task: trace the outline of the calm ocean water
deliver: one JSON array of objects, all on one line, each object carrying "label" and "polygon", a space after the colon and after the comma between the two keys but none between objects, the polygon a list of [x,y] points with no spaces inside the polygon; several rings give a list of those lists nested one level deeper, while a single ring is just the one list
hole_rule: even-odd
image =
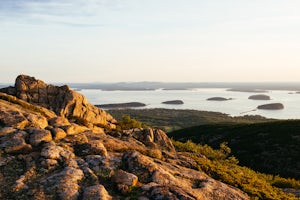
[{"label": "calm ocean water", "polygon": [[[108,104],[115,103],[138,102],[147,104],[147,106],[142,108],[157,108],[180,109],[189,109],[220,112],[228,114],[232,116],[239,116],[247,114],[250,115],[261,115],[269,118],[284,119],[300,119],[300,95],[290,91],[274,90],[263,93],[270,96],[272,99],[267,101],[263,100],[249,100],[248,97],[256,93],[240,92],[236,92],[228,91],[223,88],[198,88],[200,89],[184,90],[165,90],[143,91],[105,91],[93,89],[84,89],[79,92],[86,96],[89,102],[93,104]],[[259,105],[269,103],[282,103],[286,107],[282,110],[259,110],[251,111]],[[169,100],[180,100],[184,101],[184,105],[167,105],[160,103]],[[211,97],[218,97],[233,98],[233,100],[217,102],[219,101],[207,101],[206,99]],[[248,111],[252,112],[244,113]]]}]

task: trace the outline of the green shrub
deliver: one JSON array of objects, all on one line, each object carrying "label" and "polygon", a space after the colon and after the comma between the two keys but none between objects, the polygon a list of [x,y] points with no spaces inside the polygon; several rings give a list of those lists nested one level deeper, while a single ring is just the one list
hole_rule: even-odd
[{"label": "green shrub", "polygon": [[[293,179],[287,179],[277,176],[268,175],[256,172],[247,167],[243,167],[238,165],[238,160],[232,156],[228,157],[230,153],[230,149],[227,145],[227,143],[220,144],[220,149],[216,150],[213,149],[207,145],[200,145],[196,144],[191,141],[188,141],[184,143],[177,141],[172,140],[177,151],[184,151],[191,152],[190,157],[195,160],[198,164],[198,169],[204,172],[213,178],[222,182],[238,188],[245,192],[253,199],[298,199],[294,195],[283,192],[281,188],[289,188],[300,189],[300,181]],[[206,158],[200,157],[196,155],[199,154],[205,155]]]},{"label": "green shrub", "polygon": [[117,128],[119,130],[126,130],[134,128],[147,128],[147,126],[141,122],[136,120],[136,119],[131,118],[129,115],[125,115],[121,118],[123,119],[118,123]]},{"label": "green shrub", "polygon": [[218,150],[216,150],[205,144],[206,145],[199,145],[189,140],[184,143],[182,142],[176,141],[172,139],[173,144],[178,151],[182,151],[196,153],[204,155],[206,157],[211,160],[224,160],[228,158],[228,160],[230,160],[236,163],[238,161],[236,158],[232,157],[229,158],[230,152],[231,154],[231,149],[228,147],[226,142],[220,144],[220,149]]}]

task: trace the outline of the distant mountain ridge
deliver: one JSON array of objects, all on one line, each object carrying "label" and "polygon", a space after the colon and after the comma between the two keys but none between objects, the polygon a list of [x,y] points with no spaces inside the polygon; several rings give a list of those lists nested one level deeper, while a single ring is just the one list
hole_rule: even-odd
[{"label": "distant mountain ridge", "polygon": [[234,91],[257,92],[267,92],[267,90],[281,90],[300,91],[300,83],[294,82],[285,82],[281,83],[281,82],[277,83],[273,82],[262,83],[258,82],[257,83],[253,82],[232,82],[234,83],[226,82],[167,82],[120,82],[118,83],[68,83],[72,88],[83,89],[90,89],[113,90],[155,90],[159,89],[170,90],[184,90],[196,88],[222,88],[227,89],[229,88]]}]

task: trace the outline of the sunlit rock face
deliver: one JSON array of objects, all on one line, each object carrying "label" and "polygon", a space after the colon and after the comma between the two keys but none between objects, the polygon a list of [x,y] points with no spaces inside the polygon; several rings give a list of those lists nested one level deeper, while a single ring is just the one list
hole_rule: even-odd
[{"label": "sunlit rock face", "polygon": [[[109,114],[90,105],[83,96],[65,87],[50,86],[34,78],[22,75],[18,77],[14,88],[7,88],[2,90],[16,96],[0,93],[0,199],[39,199],[54,200],[101,199],[105,200],[120,199],[170,199],[178,200],[230,199],[249,200],[248,196],[238,189],[215,180],[191,166],[190,158],[176,151],[171,141],[164,131],[154,128],[123,130],[105,129],[100,133],[89,124],[100,122],[104,125],[110,125],[113,119]],[[87,123],[79,123],[73,120],[74,115]]]},{"label": "sunlit rock face", "polygon": [[103,110],[96,107],[88,102],[86,98],[81,94],[70,89],[69,86],[56,86],[49,84],[47,84],[42,81],[26,75],[19,75],[16,79],[14,87],[10,87],[1,89],[1,91],[15,96],[20,99],[36,105],[42,106],[53,111],[58,115],[70,119],[75,119],[81,121],[90,125],[91,126],[95,125],[102,126],[109,126],[114,129],[115,127],[116,120],[109,114]]}]

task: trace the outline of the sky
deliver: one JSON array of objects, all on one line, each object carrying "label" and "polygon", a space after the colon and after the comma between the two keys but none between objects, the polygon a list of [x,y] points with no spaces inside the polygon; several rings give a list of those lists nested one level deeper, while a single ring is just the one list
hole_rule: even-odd
[{"label": "sky", "polygon": [[48,82],[111,82],[130,81],[197,82],[249,82],[300,81],[300,0],[139,0],[0,0],[0,83],[13,82],[18,74],[27,74]]}]

